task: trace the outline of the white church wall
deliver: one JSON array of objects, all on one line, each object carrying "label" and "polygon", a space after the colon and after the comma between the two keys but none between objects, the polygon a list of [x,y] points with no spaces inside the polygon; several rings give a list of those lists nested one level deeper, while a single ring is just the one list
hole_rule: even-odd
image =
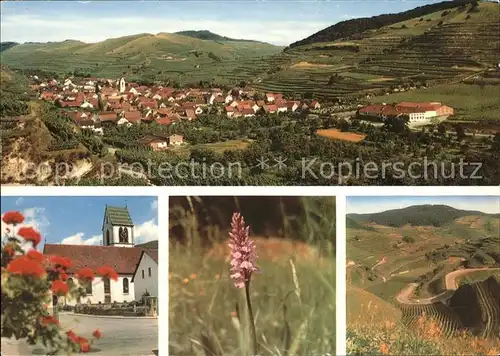
[{"label": "white church wall", "polygon": [[[128,275],[122,277],[120,276],[117,282],[111,281],[111,301],[122,302],[129,302],[135,300],[135,296],[134,283],[132,283],[132,275]],[[129,284],[129,293],[124,295],[123,290],[123,279],[127,277]]]},{"label": "white church wall", "polygon": [[[135,301],[135,294],[134,283],[132,283],[132,275],[120,275],[117,281],[110,280],[110,289],[111,303],[116,301],[118,303]],[[91,303],[92,304],[105,303],[104,283],[100,277],[97,277],[92,284],[92,293],[81,298],[80,303],[83,304]],[[77,301],[72,299],[70,300],[65,300],[65,298],[61,298],[59,304],[64,305],[76,305]],[[129,294],[123,294],[123,278],[127,278],[129,282]],[[79,285],[77,278],[72,276],[73,282],[77,285]]]},{"label": "white church wall", "polygon": [[[151,297],[152,296],[158,297],[158,266],[156,262],[148,255],[144,253],[137,269],[134,279],[135,296],[136,300],[140,299],[146,290],[147,290]],[[151,276],[149,276],[149,268],[151,268]],[[142,276],[142,271],[144,271],[144,279]]]}]

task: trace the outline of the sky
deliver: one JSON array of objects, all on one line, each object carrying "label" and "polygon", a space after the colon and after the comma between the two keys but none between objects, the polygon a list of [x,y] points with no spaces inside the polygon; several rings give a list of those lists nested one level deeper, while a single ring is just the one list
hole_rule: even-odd
[{"label": "sky", "polygon": [[257,40],[278,45],[288,45],[311,35],[338,22],[359,17],[369,17],[386,13],[396,13],[424,5],[439,2],[439,0],[368,0],[360,1],[346,0],[340,1],[318,0],[245,0],[218,1],[212,0],[192,1],[1,1],[1,41],[28,42],[37,42],[60,41],[71,39],[92,43],[115,37],[143,33],[156,34],[162,32],[169,33],[186,30],[208,30],[226,37]]},{"label": "sky", "polygon": [[500,214],[500,195],[496,196],[355,196],[347,197],[347,213],[374,213],[394,209],[398,209],[416,205],[423,205],[428,204],[439,205],[437,204],[447,205],[457,209],[480,211],[485,213]]},{"label": "sky", "polygon": [[[43,240],[38,249],[43,250],[43,243],[81,244],[100,245],[102,240],[102,224],[106,204],[113,206],[127,206],[132,219],[135,225],[135,243],[142,243],[158,239],[157,197],[135,197],[131,196],[123,197],[66,197],[11,197],[1,196],[1,210],[2,216],[7,211],[19,211],[25,215],[24,225],[30,226],[41,232]],[[2,220],[2,237],[6,227]]]}]

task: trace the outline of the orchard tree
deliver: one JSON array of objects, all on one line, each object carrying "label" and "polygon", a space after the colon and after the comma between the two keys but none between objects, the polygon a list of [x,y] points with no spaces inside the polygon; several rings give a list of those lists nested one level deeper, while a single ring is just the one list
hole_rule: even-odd
[{"label": "orchard tree", "polygon": [[41,234],[32,227],[23,225],[24,217],[19,211],[9,211],[2,216],[2,220],[6,225],[5,231],[2,231],[1,252],[1,337],[9,338],[14,337],[18,340],[24,340],[31,344],[41,343],[48,349],[51,355],[57,352],[90,352],[93,341],[102,337],[99,329],[93,332],[93,340],[78,335],[72,330],[64,330],[56,316],[49,314],[48,305],[52,303],[52,298],[64,297],[68,299],[75,299],[85,295],[85,287],[94,280],[96,274],[102,278],[117,279],[117,274],[111,267],[102,266],[95,272],[88,268],[84,268],[75,274],[80,284],[68,283],[68,270],[72,265],[72,261],[64,257],[55,255],[44,255],[36,249],[42,239]]}]

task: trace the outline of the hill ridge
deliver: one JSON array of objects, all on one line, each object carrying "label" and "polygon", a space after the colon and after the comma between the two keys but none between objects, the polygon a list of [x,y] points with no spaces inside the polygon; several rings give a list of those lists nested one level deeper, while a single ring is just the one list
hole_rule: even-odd
[{"label": "hill ridge", "polygon": [[359,18],[342,21],[317,32],[306,38],[290,44],[289,48],[292,48],[308,44],[334,41],[343,38],[347,39],[356,34],[369,30],[373,30],[417,17],[421,17],[434,12],[467,5],[478,1],[472,0],[457,0],[453,1],[444,1],[439,3],[420,6],[409,10],[397,13],[384,14],[370,17]]},{"label": "hill ridge", "polygon": [[432,225],[433,226],[441,226],[456,219],[461,217],[474,215],[494,217],[500,217],[500,214],[492,214],[479,211],[465,210],[458,209],[444,204],[423,204],[421,205],[414,205],[403,208],[386,210],[381,212],[361,214],[351,213],[346,215],[347,218],[358,222],[361,221],[374,222],[380,225],[383,225],[399,227],[408,224],[416,226]]}]

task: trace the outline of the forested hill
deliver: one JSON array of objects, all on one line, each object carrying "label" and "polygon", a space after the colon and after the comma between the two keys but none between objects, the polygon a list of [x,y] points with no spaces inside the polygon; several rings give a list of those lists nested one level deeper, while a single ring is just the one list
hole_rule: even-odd
[{"label": "forested hill", "polygon": [[417,205],[400,209],[388,210],[380,213],[364,214],[348,214],[348,218],[355,221],[360,221],[373,222],[380,225],[399,227],[406,225],[421,226],[442,226],[464,216],[484,216],[499,217],[499,214],[494,215],[476,211],[469,211],[456,209],[452,207],[444,205]]},{"label": "forested hill", "polygon": [[434,12],[466,5],[472,3],[477,6],[478,1],[468,0],[456,0],[454,1],[446,1],[434,4],[421,6],[404,12],[392,14],[386,14],[375,16],[368,18],[360,18],[343,21],[318,32],[304,39],[291,44],[289,47],[292,48],[299,46],[321,42],[329,42],[341,39],[354,39],[363,32],[369,30],[374,30],[386,26],[414,18],[421,17]]}]

